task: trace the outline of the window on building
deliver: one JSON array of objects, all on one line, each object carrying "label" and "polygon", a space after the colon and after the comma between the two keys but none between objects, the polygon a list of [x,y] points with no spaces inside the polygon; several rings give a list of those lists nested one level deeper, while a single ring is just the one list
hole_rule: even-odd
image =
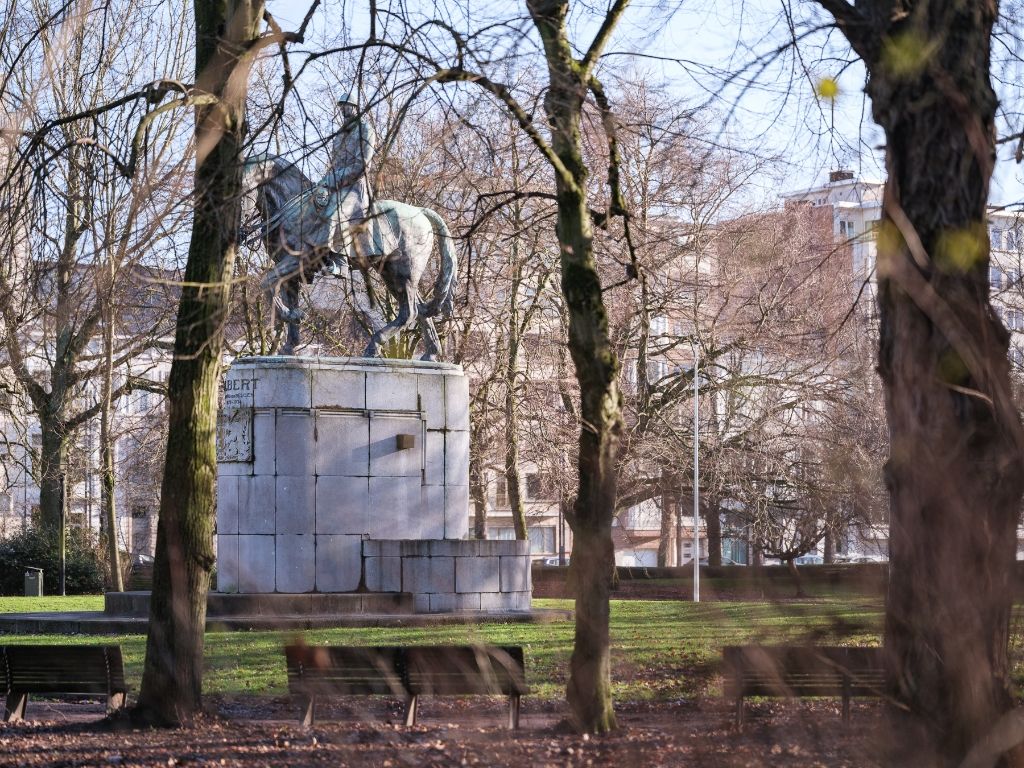
[{"label": "window on building", "polygon": [[148,514],[148,507],[144,505],[140,504],[134,504],[131,508],[131,518],[137,519],[146,518]]},{"label": "window on building", "polygon": [[515,540],[515,531],[513,527],[507,526],[488,526],[487,532],[490,539],[495,540]]},{"label": "window on building", "polygon": [[1003,273],[997,266],[990,266],[989,275],[990,286],[997,289],[1002,288],[1003,280]]},{"label": "window on building", "polygon": [[42,443],[42,438],[41,433],[33,433],[30,438],[31,445],[36,448],[41,447]]},{"label": "window on building", "polygon": [[540,500],[550,498],[549,488],[549,484],[546,477],[541,473],[527,473],[525,476],[526,490],[526,495],[529,500]]},{"label": "window on building", "polygon": [[1020,331],[1024,331],[1024,310],[1018,309],[1010,309],[1006,311],[1006,321],[1007,327],[1011,330]]},{"label": "window on building", "polygon": [[531,554],[552,554],[556,552],[555,535],[555,526],[529,526],[527,530],[530,546]]},{"label": "window on building", "polygon": [[650,330],[651,334],[657,336],[666,335],[668,332],[668,318],[662,315],[658,315],[651,319],[650,326]]},{"label": "window on building", "polygon": [[1024,367],[1024,349],[1017,345],[1011,345],[1009,350],[1010,360],[1013,365],[1019,368]]},{"label": "window on building", "polygon": [[1006,271],[1006,287],[1011,288],[1017,286],[1020,280],[1020,271],[1016,269],[1010,269]]},{"label": "window on building", "polygon": [[500,508],[505,508],[509,507],[507,482],[505,477],[500,476],[496,479],[495,500],[495,507]]},{"label": "window on building", "polygon": [[839,220],[839,234],[842,239],[852,239],[855,234],[855,224],[851,221]]},{"label": "window on building", "polygon": [[1003,246],[1003,230],[994,225],[990,225],[989,230],[991,249],[994,250],[1002,250]]}]

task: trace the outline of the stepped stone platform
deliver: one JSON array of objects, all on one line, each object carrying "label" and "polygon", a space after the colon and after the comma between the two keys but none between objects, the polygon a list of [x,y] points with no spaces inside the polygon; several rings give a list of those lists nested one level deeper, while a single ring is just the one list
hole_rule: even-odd
[{"label": "stepped stone platform", "polygon": [[[489,622],[526,623],[546,623],[572,619],[572,611],[552,609],[534,609],[527,611],[506,611],[434,613],[415,613],[412,593],[276,594],[231,594],[209,593],[206,631],[297,630],[339,627],[408,627]],[[0,614],[0,634],[82,634],[86,635],[143,634],[147,631],[150,593],[145,592],[106,593],[104,612],[76,612]]]}]

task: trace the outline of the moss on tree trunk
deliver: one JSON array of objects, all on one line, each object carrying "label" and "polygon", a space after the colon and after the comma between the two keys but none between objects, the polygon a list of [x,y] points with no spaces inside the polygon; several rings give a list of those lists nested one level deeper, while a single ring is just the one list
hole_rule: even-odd
[{"label": "moss on tree trunk", "polygon": [[215,445],[218,390],[224,325],[227,316],[240,213],[241,161],[247,72],[252,60],[247,47],[256,38],[264,3],[245,0],[195,2],[197,90],[217,96],[217,104],[196,109],[197,166],[193,230],[177,322],[173,363],[168,383],[169,432],[157,535],[149,629],[141,688],[136,713],[139,719],[158,724],[174,724],[190,718],[201,709],[202,668],[207,594],[214,562],[212,541],[217,467]]}]

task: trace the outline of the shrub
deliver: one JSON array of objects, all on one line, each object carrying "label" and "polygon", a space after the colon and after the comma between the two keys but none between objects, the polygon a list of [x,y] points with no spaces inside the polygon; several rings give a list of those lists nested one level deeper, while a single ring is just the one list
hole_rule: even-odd
[{"label": "shrub", "polygon": [[[31,528],[0,541],[0,595],[24,595],[24,575],[27,567],[42,568],[44,572],[44,592],[48,595],[60,594],[60,582],[59,545],[56,534],[39,528]],[[66,538],[65,575],[66,594],[70,595],[99,593],[103,589],[105,566],[98,548],[96,536],[90,531],[75,527],[69,527]]]}]

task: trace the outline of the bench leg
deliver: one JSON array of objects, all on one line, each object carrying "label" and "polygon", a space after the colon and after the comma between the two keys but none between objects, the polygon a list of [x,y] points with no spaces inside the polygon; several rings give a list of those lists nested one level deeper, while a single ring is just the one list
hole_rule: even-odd
[{"label": "bench leg", "polygon": [[15,691],[8,694],[5,707],[4,718],[4,722],[16,722],[24,719],[28,696],[28,693]]},{"label": "bench leg", "polygon": [[313,725],[315,718],[315,696],[310,695],[303,700],[303,711],[301,720],[303,727],[310,727]]},{"label": "bench leg", "polygon": [[107,710],[108,713],[116,712],[125,707],[126,701],[126,692],[115,692],[108,695]]},{"label": "bench leg", "polygon": [[735,707],[735,720],[737,728],[738,729],[742,728],[744,717],[744,710],[743,697],[741,696],[736,698]]},{"label": "bench leg", "polygon": [[412,726],[416,725],[418,701],[418,695],[412,693],[407,703],[405,717],[405,726]]},{"label": "bench leg", "polygon": [[519,729],[520,709],[521,696],[514,694],[509,696],[509,714],[508,725],[509,729],[515,730]]},{"label": "bench leg", "polygon": [[842,704],[842,716],[844,724],[849,724],[850,716],[850,697],[844,694]]}]

